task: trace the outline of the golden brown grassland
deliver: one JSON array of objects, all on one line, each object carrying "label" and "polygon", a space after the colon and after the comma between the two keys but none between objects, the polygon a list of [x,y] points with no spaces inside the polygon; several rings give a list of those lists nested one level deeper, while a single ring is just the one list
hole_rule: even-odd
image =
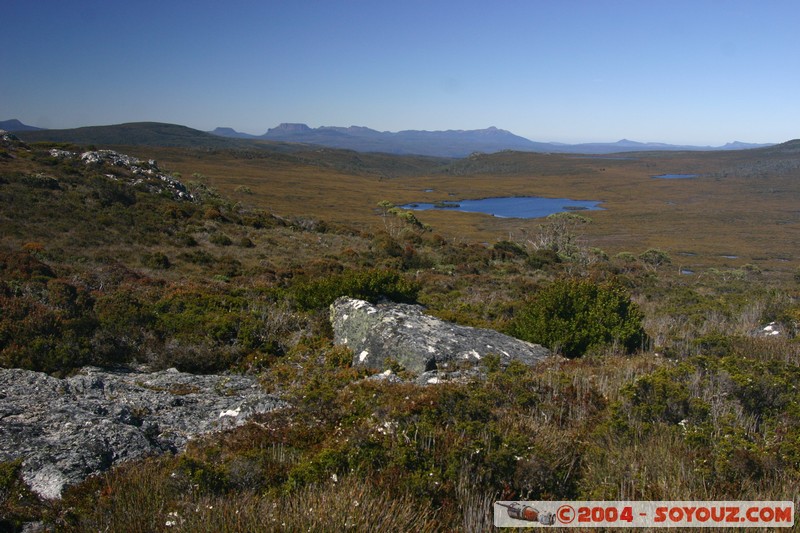
[{"label": "golden brown grassland", "polygon": [[[208,183],[236,201],[285,214],[314,216],[329,221],[376,229],[380,226],[376,204],[385,199],[397,205],[415,202],[452,201],[502,196],[542,196],[603,201],[604,210],[585,213],[594,222],[584,229],[590,244],[612,255],[626,250],[637,254],[649,248],[660,248],[681,259],[679,266],[692,269],[707,266],[736,267],[753,262],[763,269],[785,271],[797,259],[795,250],[800,240],[800,217],[796,207],[800,192],[800,174],[795,155],[757,151],[722,152],[640,153],[601,157],[549,154],[505,153],[476,156],[435,166],[422,174],[385,178],[380,171],[345,172],[318,164],[298,164],[279,157],[246,158],[222,151],[211,154],[181,149],[150,149],[137,149],[153,153],[165,167],[179,171],[187,178],[196,172],[207,177]],[[540,221],[502,218],[448,211],[417,212],[416,217],[447,238],[471,242],[494,242],[534,231]],[[652,179],[660,174],[699,174],[696,179]]]}]

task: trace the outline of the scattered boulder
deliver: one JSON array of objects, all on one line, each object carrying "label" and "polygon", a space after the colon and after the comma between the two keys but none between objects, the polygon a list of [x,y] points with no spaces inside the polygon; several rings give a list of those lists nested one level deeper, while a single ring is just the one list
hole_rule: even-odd
[{"label": "scattered boulder", "polygon": [[785,332],[783,327],[779,323],[775,322],[770,322],[770,323],[755,330],[752,334],[757,337],[778,337],[785,336]]},{"label": "scattered boulder", "polygon": [[43,498],[59,498],[64,487],[106,470],[118,463],[160,453],[180,451],[194,437],[211,431],[229,428],[245,423],[251,416],[285,406],[284,402],[265,393],[255,378],[236,375],[192,375],[172,369],[154,373],[109,371],[88,367],[68,379],[58,379],[42,373],[18,369],[0,369],[0,462],[22,459],[21,476],[33,491]]},{"label": "scattered boulder", "polygon": [[353,364],[382,371],[388,368],[395,362],[408,371],[418,375],[435,370],[442,372],[455,370],[466,362],[476,363],[489,354],[499,355],[501,365],[506,367],[513,359],[528,364],[535,364],[550,355],[550,351],[542,346],[519,340],[492,330],[469,327],[453,324],[424,314],[422,306],[388,303],[373,305],[368,302],[342,296],[331,305],[331,321],[333,326],[335,343],[349,347],[354,353]]}]

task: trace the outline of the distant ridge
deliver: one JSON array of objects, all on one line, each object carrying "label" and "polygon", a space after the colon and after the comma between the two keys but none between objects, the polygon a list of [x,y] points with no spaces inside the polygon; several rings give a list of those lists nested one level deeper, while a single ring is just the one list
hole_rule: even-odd
[{"label": "distant ridge", "polygon": [[772,144],[755,144],[732,142],[720,147],[679,145],[660,143],[644,143],[625,139],[612,143],[563,144],[559,143],[536,142],[495,127],[476,130],[454,130],[440,131],[408,130],[396,132],[382,132],[361,126],[339,127],[325,126],[314,128],[302,123],[283,123],[259,136],[240,133],[230,128],[217,128],[211,134],[232,138],[242,138],[313,144],[362,152],[382,152],[392,154],[413,154],[444,157],[464,157],[476,152],[491,153],[507,150],[560,153],[589,154],[605,154],[641,151],[681,151],[736,150],[766,147]]},{"label": "distant ridge", "polygon": [[217,127],[216,129],[210,132],[211,134],[224,137],[233,138],[249,139],[256,138],[256,136],[245,133],[238,132],[231,128],[227,127]]},{"label": "distant ridge", "polygon": [[43,129],[40,128],[24,124],[17,119],[11,119],[9,120],[0,121],[0,129],[12,132],[23,131],[35,131]]},{"label": "distant ridge", "polygon": [[19,137],[28,142],[44,141],[67,142],[82,144],[162,146],[169,147],[191,147],[226,148],[239,146],[236,140],[220,136],[179,125],[153,122],[138,122],[104,126],[94,126],[70,129],[52,130],[43,130],[19,132]]},{"label": "distant ridge", "polygon": [[793,154],[800,153],[800,139],[795,139],[779,144],[770,146],[766,151],[771,154]]}]

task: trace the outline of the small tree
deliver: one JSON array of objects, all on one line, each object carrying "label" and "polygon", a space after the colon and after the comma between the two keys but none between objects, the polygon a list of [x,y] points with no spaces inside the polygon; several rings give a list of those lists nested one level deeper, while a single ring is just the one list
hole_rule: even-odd
[{"label": "small tree", "polygon": [[651,248],[639,255],[640,261],[654,270],[663,265],[671,263],[671,258],[667,252],[657,249]]},{"label": "small tree", "polygon": [[419,221],[412,211],[399,208],[387,200],[383,200],[377,204],[381,216],[387,233],[393,238],[397,238],[404,229],[409,229],[418,234],[430,231],[431,227]]},{"label": "small tree", "polygon": [[521,339],[544,345],[569,357],[579,357],[591,350],[613,345],[619,346],[630,353],[642,346],[646,337],[642,324],[642,314],[625,289],[618,284],[610,283],[597,284],[586,280],[561,280],[553,283],[537,294],[532,301],[511,321],[510,333]]},{"label": "small tree", "polygon": [[535,251],[548,250],[556,253],[561,259],[568,260],[580,259],[584,252],[580,243],[579,227],[591,223],[591,219],[573,212],[562,212],[548,215],[542,224],[538,225],[538,230],[536,234],[527,239],[527,245]]}]

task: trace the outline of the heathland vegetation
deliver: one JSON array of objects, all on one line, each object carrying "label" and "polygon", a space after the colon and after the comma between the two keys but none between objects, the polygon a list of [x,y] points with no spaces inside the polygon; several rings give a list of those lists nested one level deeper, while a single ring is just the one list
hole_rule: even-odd
[{"label": "heathland vegetation", "polygon": [[[40,521],[60,531],[292,530],[482,531],[491,529],[491,503],[496,499],[799,500],[800,488],[800,348],[795,339],[800,318],[797,197],[800,165],[794,143],[745,152],[642,154],[614,159],[509,152],[451,160],[281,147],[114,147],[173,171],[193,197],[183,198],[136,183],[126,168],[59,157],[50,149],[83,151],[82,145],[5,141],[0,151],[0,365],[66,375],[85,365],[171,367],[195,373],[247,372],[291,404],[240,428],[196,440],[184,452],[130,464],[70,488],[60,501],[39,501],[17,477],[18,462],[0,463],[0,525],[10,531],[26,521]],[[361,298],[419,302],[432,314],[462,324],[492,328],[546,345],[561,354],[534,368],[484,359],[482,379],[425,386],[364,379],[369,372],[352,366],[352,353],[333,344],[327,305],[344,294]],[[491,196],[534,195],[602,200],[606,210],[521,221],[447,211],[408,213],[393,206],[421,200],[450,201]],[[698,173],[692,180],[654,180],[649,176],[668,173]]]}]

